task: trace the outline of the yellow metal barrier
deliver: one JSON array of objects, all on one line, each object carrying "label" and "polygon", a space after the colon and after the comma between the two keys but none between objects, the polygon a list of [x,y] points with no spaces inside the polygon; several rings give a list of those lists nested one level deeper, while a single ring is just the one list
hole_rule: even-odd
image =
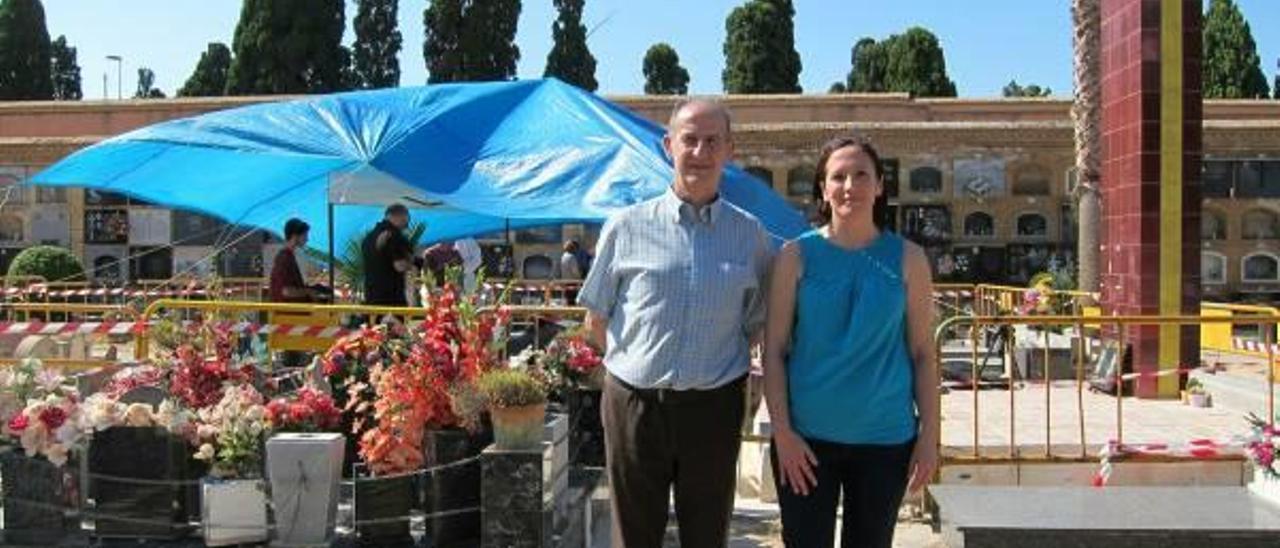
[{"label": "yellow metal barrier", "polygon": [[[1267,334],[1261,324],[1243,322],[1239,324],[1201,329],[1201,346],[1217,352],[1254,357],[1266,357],[1266,352],[1239,347],[1236,343],[1238,333],[1236,327],[1242,325],[1256,331],[1253,335],[1260,344],[1265,337],[1273,341],[1278,341],[1276,327],[1266,328]],[[1209,316],[1251,317],[1280,315],[1280,309],[1267,306],[1227,303],[1203,302],[1201,306],[1201,315]]]},{"label": "yellow metal barrier", "polygon": [[[1085,326],[1109,327],[1116,336],[1119,356],[1112,372],[1114,385],[1119,395],[1125,383],[1123,368],[1127,328],[1133,326],[1191,325],[1208,326],[1247,324],[1264,324],[1270,327],[1265,333],[1268,363],[1276,363],[1270,334],[1280,321],[1280,313],[1250,316],[1025,316],[1019,317],[997,316],[957,316],[943,321],[934,333],[937,355],[942,355],[943,346],[951,332],[968,332],[972,349],[971,378],[975,384],[972,405],[972,451],[968,454],[961,454],[940,445],[939,450],[945,461],[1017,461],[1031,457],[1018,452],[1016,431],[1014,378],[1008,378],[1009,410],[1008,452],[1003,455],[983,454],[982,449],[978,382],[980,378],[978,354],[980,328],[985,326],[1010,327],[1017,325],[1046,327],[1055,326],[1074,326],[1073,356],[1076,367],[1077,415],[1081,441],[1078,454],[1069,455],[1055,453],[1051,436],[1050,407],[1051,382],[1044,382],[1046,423],[1043,454],[1035,457],[1047,460],[1096,461],[1086,443],[1083,398],[1085,387],[1085,348],[1089,347],[1083,334]],[[1278,375],[1274,368],[1267,368],[1265,388],[1268,421],[1274,423],[1275,380]],[[1115,443],[1124,443],[1124,398],[1117,396],[1115,400]],[[1049,330],[1045,329],[1045,364],[1049,364]],[[1004,340],[1006,356],[1012,355],[1014,341]],[[941,422],[937,426],[940,433],[943,426]]]}]

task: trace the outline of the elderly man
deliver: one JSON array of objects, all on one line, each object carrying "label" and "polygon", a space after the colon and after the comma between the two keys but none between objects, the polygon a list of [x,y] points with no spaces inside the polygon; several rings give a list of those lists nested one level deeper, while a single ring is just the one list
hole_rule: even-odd
[{"label": "elderly man", "polygon": [[614,547],[656,548],[662,545],[672,487],[681,546],[725,547],[731,512],[744,403],[744,383],[749,370],[750,344],[757,340],[763,324],[763,301],[770,254],[767,235],[756,218],[722,199],[719,193],[722,170],[733,155],[729,113],[722,105],[710,101],[690,101],[679,106],[672,115],[663,144],[674,165],[675,179],[661,197],[622,210],[608,220],[599,238],[595,260],[577,300],[588,309],[587,327],[594,342],[605,348],[606,377],[602,409],[612,506]]}]

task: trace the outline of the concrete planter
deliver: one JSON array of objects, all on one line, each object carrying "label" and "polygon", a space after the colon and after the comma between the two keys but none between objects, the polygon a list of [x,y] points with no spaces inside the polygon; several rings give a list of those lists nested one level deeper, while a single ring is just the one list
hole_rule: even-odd
[{"label": "concrete planter", "polygon": [[264,542],[268,539],[266,485],[262,479],[241,479],[225,480],[206,477],[202,483],[202,522],[204,526],[204,543],[208,546],[220,546]]}]

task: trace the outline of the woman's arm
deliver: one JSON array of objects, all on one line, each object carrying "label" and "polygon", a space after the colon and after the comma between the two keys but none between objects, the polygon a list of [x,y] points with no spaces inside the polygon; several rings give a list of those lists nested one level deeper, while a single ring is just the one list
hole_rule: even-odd
[{"label": "woman's arm", "polygon": [[932,296],[933,292],[931,267],[923,250],[915,244],[906,243],[905,265],[907,300],[907,343],[914,370],[914,395],[919,417],[919,431],[911,462],[909,488],[913,493],[930,481],[938,465],[939,415],[939,400],[937,362],[933,332],[934,325]]},{"label": "woman's arm", "polygon": [[769,410],[774,442],[778,455],[778,467],[782,485],[791,487],[796,494],[805,495],[816,483],[813,468],[817,460],[805,441],[792,429],[789,412],[787,376],[785,357],[789,349],[795,306],[796,283],[799,278],[801,267],[799,245],[788,241],[775,259],[772,278],[769,290],[766,317],[763,365],[766,403]]}]

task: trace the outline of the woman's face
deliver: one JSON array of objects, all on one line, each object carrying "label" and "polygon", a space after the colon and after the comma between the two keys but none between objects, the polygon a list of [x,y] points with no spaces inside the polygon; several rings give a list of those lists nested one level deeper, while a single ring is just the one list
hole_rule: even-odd
[{"label": "woman's face", "polygon": [[875,201],[882,191],[882,182],[876,174],[875,162],[861,147],[847,146],[837,150],[830,155],[825,166],[826,172],[822,187],[824,199],[831,208],[832,216],[847,220],[872,215]]}]

